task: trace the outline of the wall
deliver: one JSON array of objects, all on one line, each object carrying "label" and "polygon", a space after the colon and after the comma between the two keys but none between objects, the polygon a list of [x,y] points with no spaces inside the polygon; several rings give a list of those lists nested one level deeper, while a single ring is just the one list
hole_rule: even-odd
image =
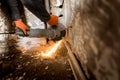
[{"label": "wall", "polygon": [[2,10],[2,6],[0,2],[0,58],[5,56],[8,51],[8,48],[7,43],[8,45],[7,41],[8,35],[7,34],[3,34],[3,33],[7,33],[9,29],[10,25],[9,21],[8,23],[8,18],[6,17],[5,16],[4,12]]},{"label": "wall", "polygon": [[80,62],[85,73],[88,79],[95,80],[120,80],[120,66],[119,62],[120,54],[120,0],[74,0],[70,0],[69,5],[71,5],[70,10],[71,8],[71,16],[74,15],[71,20],[72,20],[71,26],[68,26],[69,30],[68,28],[69,41],[71,44],[73,48],[73,50],[77,58]]}]

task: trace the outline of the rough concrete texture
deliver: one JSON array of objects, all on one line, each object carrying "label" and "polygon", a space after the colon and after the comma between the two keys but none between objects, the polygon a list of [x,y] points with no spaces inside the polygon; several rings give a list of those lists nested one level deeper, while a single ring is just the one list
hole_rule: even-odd
[{"label": "rough concrete texture", "polygon": [[8,18],[4,17],[6,15],[4,14],[3,13],[1,7],[1,3],[0,6],[0,57],[5,55],[1,53],[6,53],[8,50],[6,44],[7,46],[6,38],[7,40],[8,36],[9,35],[3,34],[2,33],[8,32],[9,27],[8,24],[9,26]]},{"label": "rough concrete texture", "polygon": [[77,58],[80,62],[85,73],[88,79],[95,80],[120,80],[120,66],[119,62],[120,54],[120,15],[120,0],[74,0],[70,0],[71,4],[71,12],[74,16],[72,22],[72,24],[69,29],[69,38],[71,39],[71,43],[73,46],[75,54]]}]

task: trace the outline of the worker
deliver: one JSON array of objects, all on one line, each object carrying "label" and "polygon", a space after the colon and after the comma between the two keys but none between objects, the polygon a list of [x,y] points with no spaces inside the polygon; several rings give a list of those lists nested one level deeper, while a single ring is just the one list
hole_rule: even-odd
[{"label": "worker", "polygon": [[[58,17],[56,15],[50,14],[47,12],[43,3],[44,0],[21,0],[21,1],[23,4],[24,5],[34,14],[38,17],[41,21],[46,22],[50,25],[57,25],[58,23]],[[21,17],[21,16],[18,4],[19,4],[19,1],[17,0],[4,0],[2,1],[6,1],[10,10],[11,18],[13,21],[13,22],[17,28],[21,29],[23,31],[24,35],[27,35],[27,30],[31,30],[30,29],[23,21]]]}]

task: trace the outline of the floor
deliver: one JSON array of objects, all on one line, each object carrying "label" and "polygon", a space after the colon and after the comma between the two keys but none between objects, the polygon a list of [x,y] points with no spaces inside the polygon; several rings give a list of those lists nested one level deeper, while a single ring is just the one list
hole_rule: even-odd
[{"label": "floor", "polygon": [[[60,42],[56,42],[50,41],[47,45],[43,44],[44,42],[41,44],[39,39],[35,39],[29,38],[24,39],[22,38],[17,40],[14,38],[10,38],[7,42],[8,47],[6,47],[6,51],[8,48],[8,51],[3,54],[5,55],[1,56],[0,57],[0,80],[75,80],[71,69],[68,60],[67,51],[63,43],[61,42],[56,52],[53,49],[54,53],[55,54],[50,54],[53,56],[47,56],[41,54],[44,53],[45,55],[45,51],[46,51],[50,52],[51,48],[56,44]],[[50,50],[45,50],[48,49]],[[34,46],[31,46],[32,45]]]}]

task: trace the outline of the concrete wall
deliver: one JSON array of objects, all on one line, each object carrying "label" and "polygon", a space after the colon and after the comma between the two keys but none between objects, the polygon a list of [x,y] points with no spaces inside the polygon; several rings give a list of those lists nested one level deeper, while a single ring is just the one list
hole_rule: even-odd
[{"label": "concrete wall", "polygon": [[72,25],[68,27],[69,42],[71,43],[73,50],[77,58],[80,62],[85,73],[88,79],[95,80],[120,80],[120,66],[119,62],[120,56],[120,0],[70,0],[69,5],[71,5],[70,10],[71,8],[71,17],[73,14],[72,21]]},{"label": "concrete wall", "polygon": [[4,11],[3,13],[1,6],[2,8],[1,2],[0,4],[0,58],[3,57],[4,57],[5,53],[9,52],[8,51],[8,48],[7,43],[8,45],[7,41],[8,35],[7,34],[3,34],[3,33],[7,33],[9,29],[10,25],[9,21],[8,23],[8,19],[9,18],[5,17]]}]

